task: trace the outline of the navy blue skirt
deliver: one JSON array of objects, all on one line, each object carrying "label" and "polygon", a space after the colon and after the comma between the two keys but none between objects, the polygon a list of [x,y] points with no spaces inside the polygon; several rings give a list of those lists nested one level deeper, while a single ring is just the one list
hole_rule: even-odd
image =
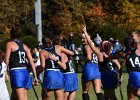
[{"label": "navy blue skirt", "polygon": [[111,71],[105,71],[101,73],[101,81],[104,89],[113,89],[117,88],[119,80],[117,71],[113,70]]}]

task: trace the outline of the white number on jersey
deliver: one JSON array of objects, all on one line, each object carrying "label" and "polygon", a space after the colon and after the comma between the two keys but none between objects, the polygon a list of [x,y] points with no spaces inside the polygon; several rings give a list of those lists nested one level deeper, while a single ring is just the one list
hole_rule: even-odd
[{"label": "white number on jersey", "polygon": [[132,58],[129,58],[129,60],[131,63],[132,67],[140,67],[140,62],[138,57],[137,56],[133,62]]},{"label": "white number on jersey", "polygon": [[110,70],[114,70],[114,69],[111,62],[109,62],[108,64],[107,62],[107,66]]},{"label": "white number on jersey", "polygon": [[68,64],[69,64],[70,70],[72,72],[74,72],[74,70],[72,66],[74,66],[72,64],[72,60],[70,60]]},{"label": "white number on jersey", "polygon": [[25,58],[25,52],[18,51],[20,52],[18,52],[19,56],[19,63],[25,63],[26,59]]},{"label": "white number on jersey", "polygon": [[53,60],[49,60],[51,61],[52,68],[55,68],[54,61]]},{"label": "white number on jersey", "polygon": [[98,59],[96,55],[96,54],[93,53],[92,56],[92,62],[93,62],[97,64],[98,63]]}]

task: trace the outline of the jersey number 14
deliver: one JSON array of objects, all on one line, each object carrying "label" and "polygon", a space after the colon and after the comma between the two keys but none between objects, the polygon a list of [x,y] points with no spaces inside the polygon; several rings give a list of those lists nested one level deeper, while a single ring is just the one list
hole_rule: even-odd
[{"label": "jersey number 14", "polygon": [[134,62],[132,58],[129,59],[129,60],[131,63],[132,67],[140,67],[140,62],[138,57],[137,56],[134,60]]}]

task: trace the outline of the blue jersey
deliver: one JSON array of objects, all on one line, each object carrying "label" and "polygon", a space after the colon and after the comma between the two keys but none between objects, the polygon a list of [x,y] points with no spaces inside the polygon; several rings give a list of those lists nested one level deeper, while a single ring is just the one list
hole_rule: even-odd
[{"label": "blue jersey", "polygon": [[16,42],[19,47],[19,49],[15,51],[11,52],[9,64],[11,70],[11,68],[22,67],[26,67],[27,62],[26,64],[27,55],[26,57],[26,51],[24,50],[23,43],[21,41],[17,40],[13,41]]},{"label": "blue jersey", "polygon": [[140,72],[140,56],[139,56],[134,52],[137,50],[133,50],[129,56],[127,58],[126,62],[126,66],[128,73],[132,71],[135,71]]},{"label": "blue jersey", "polygon": [[136,49],[133,50],[132,49],[130,55],[127,56],[126,65],[127,71],[129,75],[128,83],[128,87],[135,88],[140,88],[140,56],[139,56],[135,53],[136,51]]},{"label": "blue jersey", "polygon": [[[61,67],[57,64],[58,63],[50,59],[46,59],[45,61],[46,65],[45,63],[45,69],[43,83],[43,88],[46,89],[56,90],[57,89],[64,89],[64,80],[62,72],[60,71],[61,69]],[[45,50],[57,56],[61,60],[60,56],[55,52],[55,46],[50,47],[52,48],[45,48]]]},{"label": "blue jersey", "polygon": [[[98,59],[96,54],[95,53],[91,53],[92,58],[90,59],[92,60],[87,60],[92,62],[94,62],[92,63],[98,64]],[[88,56],[87,55],[86,50],[84,48],[83,51],[84,57]]]},{"label": "blue jersey", "polygon": [[100,70],[102,72],[106,71],[110,71],[117,70],[116,67],[117,67],[115,63],[111,60],[105,57],[103,59],[105,60],[103,62],[99,62]]},{"label": "blue jersey", "polygon": [[[54,61],[49,58],[50,59],[46,59],[45,62],[46,64],[45,69],[61,69],[61,67],[57,64],[58,63]],[[55,50],[55,46],[50,47],[52,48],[45,48],[45,50],[53,54],[59,58],[60,61],[61,59],[61,57],[57,54]]]},{"label": "blue jersey", "polygon": [[75,72],[73,67],[72,60],[70,58],[66,63],[66,70],[61,71],[64,73],[74,73]]},{"label": "blue jersey", "polygon": [[104,57],[104,61],[103,62],[99,62],[100,69],[101,73],[101,81],[104,89],[113,89],[117,88],[118,82],[119,81],[118,76],[118,71],[116,69],[116,64],[111,60]]}]

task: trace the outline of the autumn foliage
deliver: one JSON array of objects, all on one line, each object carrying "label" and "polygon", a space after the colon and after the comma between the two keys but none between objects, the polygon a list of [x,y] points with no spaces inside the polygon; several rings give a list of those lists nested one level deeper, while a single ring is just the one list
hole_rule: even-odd
[{"label": "autumn foliage", "polygon": [[[42,0],[42,18],[43,34],[46,35],[53,37],[54,36],[62,34],[67,37],[68,37],[70,32],[74,32],[74,35],[79,36],[80,33],[81,35],[81,26],[84,24],[88,25],[87,26],[88,32],[92,35],[96,34],[94,33],[98,33],[103,37],[101,38],[106,39],[112,37],[119,39],[121,41],[134,30],[136,29],[140,29],[140,1],[138,0],[114,0],[116,1],[110,0]],[[27,34],[29,35],[36,36],[36,29],[34,23],[34,17],[35,19],[34,10],[34,6],[35,0],[3,0],[0,4],[0,31],[1,35],[4,34],[2,37],[8,37],[7,33],[8,34],[12,25],[16,22],[20,23],[22,26],[24,34],[27,31],[24,31],[27,26],[30,31],[31,32]]]}]

